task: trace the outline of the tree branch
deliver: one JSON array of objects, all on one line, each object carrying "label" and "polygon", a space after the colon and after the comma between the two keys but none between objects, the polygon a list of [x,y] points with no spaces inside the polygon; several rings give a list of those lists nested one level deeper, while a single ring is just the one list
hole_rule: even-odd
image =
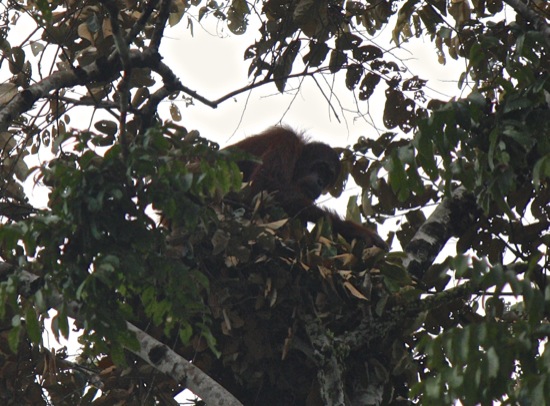
[{"label": "tree branch", "polygon": [[197,395],[208,405],[233,406],[243,406],[238,400],[222,386],[197,367],[172,350],[166,345],[158,341],[141,330],[132,324],[127,322],[128,329],[135,334],[140,344],[140,349],[136,351],[130,350],[156,369],[173,378],[176,382],[184,384],[187,388]]},{"label": "tree branch", "polygon": [[[101,58],[86,67],[54,72],[48,77],[20,92],[7,103],[0,111],[0,132],[5,131],[14,119],[31,109],[36,101],[49,95],[52,91],[81,85],[85,85],[95,81],[110,80],[118,75],[121,67],[120,59],[116,51],[107,58]],[[160,55],[147,50],[143,52],[132,50],[129,56],[130,64],[134,67],[151,67],[156,65],[160,59]]]},{"label": "tree branch", "polygon": [[532,23],[542,34],[547,45],[550,47],[550,27],[543,17],[535,12],[534,10],[528,7],[528,5],[521,0],[502,0],[510,6],[520,15],[526,20]]},{"label": "tree branch", "polygon": [[318,320],[310,316],[304,316],[304,325],[309,339],[314,350],[313,358],[316,362],[318,370],[317,377],[319,385],[320,394],[324,404],[331,405],[345,405],[345,393],[343,385],[344,379],[344,364],[337,354],[333,340],[330,339],[326,331]]},{"label": "tree branch", "polygon": [[119,137],[123,155],[125,157],[128,155],[129,143],[126,131],[126,120],[130,97],[130,81],[132,74],[132,66],[129,60],[129,47],[122,35],[122,31],[118,21],[119,13],[116,3],[112,0],[99,0],[108,11],[110,21],[115,45],[117,51],[123,68],[124,74],[118,86],[120,115],[119,124]]},{"label": "tree branch", "polygon": [[[84,67],[78,67],[73,69],[54,72],[46,78],[32,85],[20,92],[7,103],[0,111],[0,132],[6,131],[13,120],[32,109],[35,102],[42,98],[50,97],[50,93],[61,89],[87,85],[94,82],[112,80],[119,75],[122,68],[122,62],[118,51],[114,51],[109,57],[99,59]],[[275,81],[269,78],[253,83],[231,92],[215,100],[211,101],[183,84],[169,67],[161,61],[161,57],[152,47],[143,51],[135,50],[128,50],[128,64],[129,68],[150,68],[161,76],[164,86],[156,91],[151,99],[140,111],[146,121],[150,121],[160,102],[166,97],[174,92],[181,91],[202,103],[212,108],[217,108],[219,104],[237,95]],[[323,71],[323,69],[310,72],[305,72],[289,75],[287,79],[314,75]]]},{"label": "tree branch", "polygon": [[[170,377],[190,390],[209,405],[232,406],[243,406],[238,400],[222,386],[197,367],[162,343],[147,334],[131,323],[126,322],[128,330],[135,334],[141,346],[138,350],[128,349],[154,368]],[[21,284],[20,294],[27,297],[33,294],[42,283],[42,278],[27,271],[19,269],[15,270],[11,265],[0,262],[0,276],[5,277],[8,273],[17,272]],[[53,308],[58,308],[60,304],[64,302],[63,296],[58,292],[53,291],[48,297],[48,307]],[[68,316],[80,321],[80,304],[73,302],[67,304]]]},{"label": "tree branch", "polygon": [[409,273],[421,280],[425,272],[431,265],[446,243],[451,237],[460,235],[477,220],[479,209],[472,194],[468,193],[466,189],[461,186],[453,191],[450,196],[444,198],[432,214],[419,229],[409,243],[405,248],[407,256],[404,261],[404,265]]},{"label": "tree branch", "polygon": [[338,344],[350,349],[352,351],[356,351],[364,348],[372,342],[379,342],[393,333],[398,332],[402,332],[407,324],[413,321],[422,313],[429,310],[433,310],[446,305],[455,300],[469,297],[475,290],[474,285],[468,281],[458,286],[432,295],[408,302],[404,304],[395,306],[385,311],[382,318],[373,319],[371,318],[363,318],[360,324],[353,331],[349,331],[339,336],[335,340]]},{"label": "tree branch", "polygon": [[145,8],[139,18],[131,29],[126,39],[126,44],[131,44],[137,36],[139,32],[142,32],[145,28],[146,23],[158,4],[159,0],[150,0],[145,6]]},{"label": "tree branch", "polygon": [[166,23],[169,18],[170,14],[170,9],[172,2],[169,0],[161,0],[160,10],[150,43],[150,47],[154,50],[158,52],[160,45],[162,39],[164,35],[164,31]]}]

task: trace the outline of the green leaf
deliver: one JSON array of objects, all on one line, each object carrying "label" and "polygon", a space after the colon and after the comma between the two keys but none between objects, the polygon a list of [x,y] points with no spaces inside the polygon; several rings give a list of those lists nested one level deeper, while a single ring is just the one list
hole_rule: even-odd
[{"label": "green leaf", "polygon": [[118,126],[116,122],[108,120],[101,120],[94,124],[94,125],[97,130],[109,136],[113,136],[117,133],[118,129]]},{"label": "green leaf", "polygon": [[221,355],[221,352],[217,349],[216,344],[216,339],[212,334],[212,333],[208,327],[203,324],[199,323],[199,327],[203,327],[201,329],[201,337],[205,339],[207,343],[209,348],[214,354],[218,359]]},{"label": "green leaf", "polygon": [[330,49],[324,42],[320,42],[311,41],[309,44],[309,51],[303,58],[304,63],[311,67],[316,67],[320,66],[325,59]]},{"label": "green leaf", "polygon": [[51,20],[52,16],[52,11],[50,2],[47,0],[36,0],[36,3],[39,9],[42,14],[42,18],[43,18],[48,21]]},{"label": "green leaf", "polygon": [[126,365],[126,358],[124,348],[120,345],[113,343],[110,350],[110,354],[114,364],[117,365],[122,366]]},{"label": "green leaf", "polygon": [[357,196],[350,196],[347,203],[346,210],[346,217],[345,215],[346,220],[355,221],[353,222],[360,223],[361,221],[361,212],[359,207],[357,203]]},{"label": "green leaf", "polygon": [[29,337],[33,343],[37,344],[41,342],[42,333],[36,313],[34,307],[28,306],[25,317],[26,323],[26,329]]},{"label": "green leaf", "polygon": [[19,343],[20,339],[21,325],[18,325],[11,328],[8,334],[8,344],[10,349],[14,354],[18,353]]},{"label": "green leaf", "polygon": [[470,260],[468,256],[464,255],[460,255],[453,258],[452,262],[452,267],[455,271],[455,275],[457,279],[462,277],[469,271],[470,267]]},{"label": "green leaf", "polygon": [[250,12],[247,2],[244,0],[233,0],[227,14],[228,23],[228,27],[233,34],[240,35],[245,33],[247,28],[247,17]]},{"label": "green leaf", "polygon": [[542,184],[546,179],[550,178],[550,155],[546,155],[538,160],[534,166],[533,171],[533,183],[536,189],[540,189]]},{"label": "green leaf", "polygon": [[190,341],[193,334],[193,330],[191,325],[188,323],[184,323],[182,324],[184,325],[180,326],[178,334],[180,339],[184,344],[188,344]]},{"label": "green leaf", "polygon": [[392,153],[391,157],[386,166],[389,173],[389,182],[391,187],[393,191],[397,196],[400,201],[405,201],[409,197],[410,191],[405,170],[404,165],[399,158],[396,149]]},{"label": "green leaf", "polygon": [[329,69],[331,73],[335,73],[339,71],[344,65],[347,61],[347,55],[343,52],[339,50],[335,49],[330,52],[332,53],[331,54],[329,64]]},{"label": "green leaf", "polygon": [[362,66],[357,64],[353,64],[349,66],[348,65],[346,72],[346,87],[350,90],[354,90],[357,85],[361,79],[361,78],[363,74],[364,70]]},{"label": "green leaf", "polygon": [[288,77],[291,73],[293,64],[296,57],[297,56],[301,46],[301,40],[294,40],[287,46],[281,57],[277,60],[274,72],[275,83],[278,89],[281,93],[284,92],[285,87]]},{"label": "green leaf", "polygon": [[381,78],[377,73],[368,72],[364,77],[360,85],[359,99],[364,101],[369,99],[372,95]]},{"label": "green leaf", "polygon": [[68,318],[66,314],[66,308],[64,304],[61,308],[61,311],[57,310],[59,311],[55,317],[57,321],[57,325],[59,330],[65,339],[69,339],[69,323]]},{"label": "green leaf", "polygon": [[[358,45],[363,41],[362,38],[356,35],[349,32],[342,32],[336,39],[335,44],[337,50],[347,50],[358,49]],[[373,48],[377,48],[372,46],[371,46]],[[382,51],[378,49],[378,51]]]},{"label": "green leaf", "polygon": [[487,359],[488,363],[487,368],[487,377],[492,378],[497,378],[498,376],[500,366],[499,357],[494,347],[490,347],[488,351],[487,352]]},{"label": "green leaf", "polygon": [[383,51],[378,47],[371,45],[366,45],[358,47],[352,49],[353,57],[358,61],[363,63],[366,62],[371,61],[375,59],[381,58],[383,55]]},{"label": "green leaf", "polygon": [[410,274],[408,273],[406,269],[399,265],[393,264],[387,264],[380,268],[381,273],[385,278],[387,282],[388,278],[393,283],[395,283],[402,286],[411,284],[412,282]]}]

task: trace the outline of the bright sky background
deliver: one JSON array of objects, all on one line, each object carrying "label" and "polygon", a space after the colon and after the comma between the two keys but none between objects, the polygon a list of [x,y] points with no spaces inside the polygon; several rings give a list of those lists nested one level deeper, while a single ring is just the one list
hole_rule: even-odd
[{"label": "bright sky background", "polygon": [[[382,127],[383,92],[386,86],[382,81],[369,102],[358,102],[363,114],[371,114],[364,118],[358,117],[356,101],[344,84],[344,74],[338,74],[334,82],[334,87],[337,97],[333,99],[340,123],[329,108],[325,96],[330,96],[330,83],[326,83],[321,76],[317,81],[322,85],[323,93],[311,78],[306,78],[300,86],[298,78],[288,82],[286,88],[289,94],[280,94],[273,83],[239,95],[214,109],[197,102],[194,106],[186,107],[183,103],[179,104],[183,119],[181,123],[191,129],[198,129],[204,137],[213,139],[225,146],[244,137],[258,133],[270,126],[282,122],[294,128],[305,131],[307,135],[335,146],[344,146],[353,143],[360,136],[375,137],[387,130]],[[190,30],[184,28],[185,23],[167,31],[161,50],[164,60],[186,85],[208,99],[214,100],[249,83],[247,73],[250,61],[244,61],[243,56],[246,49],[256,38],[257,30],[251,27],[244,36],[227,35],[213,19],[209,19],[204,30],[195,22],[193,37]],[[423,44],[416,40],[414,44],[406,44],[408,51],[397,49],[391,53],[404,60],[412,73],[429,80],[428,86],[442,93],[438,97],[446,99],[458,93],[457,80],[465,66],[451,59],[445,66],[438,63],[432,43]],[[387,31],[373,43],[386,49],[391,32]],[[326,80],[333,80],[326,75]],[[169,108],[166,102],[164,109]]]}]

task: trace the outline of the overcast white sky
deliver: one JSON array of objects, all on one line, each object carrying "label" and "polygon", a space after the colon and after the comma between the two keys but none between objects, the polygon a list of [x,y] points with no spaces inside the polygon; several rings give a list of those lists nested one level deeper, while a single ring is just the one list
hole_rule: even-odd
[{"label": "overcast white sky", "polygon": [[[305,78],[300,87],[297,79],[287,82],[288,94],[280,94],[273,83],[237,96],[225,102],[216,110],[198,103],[187,108],[180,104],[184,125],[191,129],[198,129],[204,137],[215,139],[223,145],[234,142],[247,135],[253,135],[281,121],[299,130],[305,130],[310,137],[321,140],[335,146],[344,146],[353,142],[360,136],[377,137],[377,131],[386,131],[382,126],[383,93],[386,85],[381,82],[370,102],[358,102],[363,114],[370,113],[371,117],[359,118],[354,98],[344,85],[344,76],[340,73],[334,83],[337,96],[333,99],[340,123],[329,108],[325,97],[311,78]],[[186,85],[209,99],[213,100],[250,83],[247,74],[250,61],[243,61],[244,50],[255,40],[257,31],[252,27],[244,36],[217,36],[215,23],[211,18],[207,28],[203,29],[195,23],[194,36],[182,25],[168,31],[161,50],[166,62]],[[457,81],[464,64],[450,60],[445,66],[438,63],[432,43],[423,44],[416,40],[414,44],[405,44],[406,48],[412,51],[397,50],[393,53],[406,60],[407,67],[421,78],[429,79],[428,86],[442,93],[440,97],[444,99],[458,94]],[[384,49],[388,49],[390,30],[375,42]],[[324,94],[330,96],[330,86],[319,77],[318,82],[322,84]],[[372,126],[372,120],[378,126],[378,130]],[[339,105],[348,112],[343,112]]]},{"label": "overcast white sky", "polygon": [[[221,104],[216,110],[196,102],[194,106],[186,107],[183,102],[178,103],[183,117],[180,123],[190,129],[199,130],[204,137],[213,139],[223,145],[235,142],[247,135],[254,135],[272,125],[282,122],[299,130],[303,130],[312,138],[321,140],[334,146],[343,146],[353,143],[359,136],[376,137],[385,130],[382,125],[383,94],[386,86],[381,82],[371,100],[357,103],[352,93],[345,88],[343,72],[333,80],[330,76],[318,77],[318,82],[322,87],[322,93],[311,78],[307,78],[300,84],[298,79],[287,82],[287,94],[280,94],[273,83],[239,95]],[[214,18],[205,18],[202,26],[194,21],[193,37],[185,21],[167,31],[160,50],[164,60],[180,78],[184,84],[207,98],[213,100],[250,83],[247,74],[250,61],[243,61],[244,50],[257,38],[257,27],[251,26],[245,35],[235,36]],[[405,44],[402,49],[392,50],[392,54],[404,61],[411,73],[428,80],[428,87],[440,93],[443,100],[458,95],[457,81],[465,63],[447,59],[447,66],[439,63],[432,43],[421,43],[419,39],[413,39],[411,43]],[[23,15],[8,39],[12,45],[17,45],[31,33],[34,27],[32,21],[27,22]],[[392,23],[372,43],[388,50],[394,45],[390,43]],[[0,71],[0,80],[5,80],[10,76],[5,63]],[[332,98],[339,121],[329,107],[325,96]],[[163,117],[168,118],[169,101],[161,105]],[[42,69],[45,73],[51,68],[47,58],[42,58]],[[80,119],[71,125],[80,125],[85,121]],[[358,107],[365,116],[360,118],[357,113]],[[335,96],[329,93],[334,85]],[[37,62],[39,57],[33,57],[32,61]],[[54,52],[55,46],[47,49]]]}]

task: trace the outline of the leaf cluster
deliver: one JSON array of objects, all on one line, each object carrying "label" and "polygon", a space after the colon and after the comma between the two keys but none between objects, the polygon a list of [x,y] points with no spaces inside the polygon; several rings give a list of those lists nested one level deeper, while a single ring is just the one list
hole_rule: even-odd
[{"label": "leaf cluster", "polygon": [[[381,270],[375,265],[383,259],[375,248],[364,251],[361,243],[334,243],[329,223],[321,222],[309,233],[299,222],[291,221],[268,196],[259,195],[250,203],[247,190],[240,191],[240,177],[232,155],[193,133],[173,125],[151,130],[133,141],[126,156],[118,143],[107,147],[104,134],[89,131],[68,133],[59,148],[64,152],[39,170],[39,177],[50,190],[48,208],[25,219],[2,226],[0,233],[2,253],[5,262],[40,279],[26,294],[20,272],[11,273],[0,285],[4,320],[11,320],[7,342],[15,354],[8,357],[16,361],[22,346],[42,343],[42,333],[51,308],[57,310],[50,323],[55,336],[70,336],[69,316],[78,308],[76,325],[83,348],[80,366],[117,378],[120,386],[142,387],[143,383],[108,371],[114,364],[129,367],[137,361],[122,350],[139,345],[128,332],[124,321],[130,321],[193,360],[195,365],[224,382],[227,389],[244,400],[254,396],[282,398],[302,402],[309,395],[318,367],[304,324],[305,315],[317,314],[327,332],[337,338],[353,328],[358,317],[379,317],[390,300],[390,293],[408,288],[411,282],[395,257],[395,264],[380,262]],[[92,386],[60,384],[47,386],[57,400],[69,392],[91,401],[98,392]],[[387,373],[382,373],[382,355],[378,367],[381,383],[388,385]],[[109,401],[117,392],[107,391],[95,401]],[[342,360],[349,357],[348,345],[342,344]],[[27,366],[33,371],[40,366],[32,362]],[[170,384],[165,389],[170,393],[178,387]],[[89,147],[106,148],[101,154]],[[26,402],[37,399],[29,392]],[[159,223],[155,211],[163,212]],[[80,374],[78,367],[71,373]]]},{"label": "leaf cluster", "polygon": [[[46,402],[39,392],[45,388],[54,402],[155,403],[175,394],[185,386],[160,377],[126,350],[140,348],[125,322],[130,321],[174,349],[215,378],[246,404],[268,400],[284,404],[402,404],[416,401],[425,404],[481,403],[542,404],[548,401],[548,255],[550,152],[549,135],[548,3],[530,1],[526,12],[513,0],[468,1],[312,1],[218,2],[150,1],[138,2],[88,2],[84,5],[55,2],[11,3],[4,11],[0,47],[10,80],[0,86],[2,214],[7,219],[0,229],[0,316],[1,396],[8,393],[7,401]],[[249,196],[241,187],[235,156],[177,125],[162,122],[157,110],[162,100],[174,100],[179,92],[214,107],[242,90],[210,102],[183,84],[157,54],[166,24],[177,24],[186,16],[192,29],[191,7],[198,7],[199,21],[209,15],[224,21],[233,33],[243,33],[253,13],[262,17],[259,39],[246,52],[254,82],[246,90],[272,81],[282,93],[290,78],[342,72],[345,85],[363,101],[370,100],[385,81],[383,125],[394,132],[359,139],[351,149],[341,150],[344,170],[333,193],[338,195],[349,174],[363,191],[360,201],[349,199],[348,217],[360,222],[365,216],[380,222],[398,219],[394,236],[404,250],[387,255],[336,239],[324,220],[309,231],[282,212],[270,196]],[[426,80],[407,74],[402,64],[371,39],[396,14],[393,42],[400,45],[421,36],[432,40],[442,63],[449,57],[466,59],[458,85],[470,93],[458,99],[426,101]],[[20,186],[29,171],[22,158],[40,151],[51,146],[56,157],[34,172],[50,193],[46,208],[30,207]],[[69,364],[64,353],[54,355],[40,347],[48,318],[55,337],[70,335],[69,316],[74,316],[84,350],[77,364]],[[39,39],[11,46],[6,35],[24,14],[38,24]],[[111,114],[117,119],[93,118],[91,129],[70,129],[72,109],[85,106]],[[29,49],[40,62],[51,44],[59,45],[54,74],[33,62]],[[515,19],[500,18],[504,3],[517,6]],[[451,237],[457,237],[456,250],[436,259]],[[169,108],[174,122],[183,118],[175,102]],[[71,90],[84,85],[86,95],[77,99]]]},{"label": "leaf cluster", "polygon": [[[54,334],[69,335],[65,305],[72,301],[86,304],[81,310],[85,316],[84,333],[89,335],[89,347],[97,346],[96,351],[105,350],[104,338],[119,346],[129,339],[117,337],[126,317],[132,314],[132,299],[144,303],[144,311],[158,323],[178,315],[178,323],[189,330],[192,317],[202,317],[201,294],[209,285],[199,271],[191,253],[188,263],[175,260],[166,254],[166,231],[157,224],[155,210],[163,210],[164,215],[191,232],[206,233],[217,218],[206,203],[240,185],[240,177],[236,165],[226,160],[228,154],[217,151],[214,145],[179,127],[167,137],[163,131],[153,129],[132,145],[126,161],[122,157],[120,145],[115,145],[100,154],[88,148],[89,144],[102,137],[91,132],[67,134],[66,143],[75,142],[74,151],[64,153],[40,170],[43,181],[51,189],[48,208],[24,221],[4,226],[2,234],[4,258],[9,262],[21,255],[29,259],[28,268],[45,278],[45,292],[58,291],[63,295],[64,304],[59,307],[53,326]],[[41,312],[47,311],[43,302]]]}]

